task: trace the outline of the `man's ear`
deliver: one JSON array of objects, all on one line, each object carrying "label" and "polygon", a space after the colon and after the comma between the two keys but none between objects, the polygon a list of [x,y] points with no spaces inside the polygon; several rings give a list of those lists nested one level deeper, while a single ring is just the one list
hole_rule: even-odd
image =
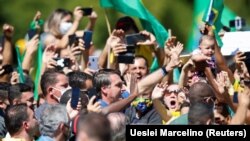
[{"label": "man's ear", "polygon": [[13,101],[13,105],[16,105],[20,103],[19,99],[15,98]]},{"label": "man's ear", "polygon": [[53,88],[49,86],[47,89],[47,94],[51,94],[49,95],[53,94],[54,89]]},{"label": "man's ear", "polygon": [[27,130],[29,129],[29,125],[27,121],[24,121],[23,123],[23,127],[26,131]]},{"label": "man's ear", "polygon": [[101,88],[101,92],[105,95],[107,95],[108,91],[108,87],[106,86],[102,86]]}]

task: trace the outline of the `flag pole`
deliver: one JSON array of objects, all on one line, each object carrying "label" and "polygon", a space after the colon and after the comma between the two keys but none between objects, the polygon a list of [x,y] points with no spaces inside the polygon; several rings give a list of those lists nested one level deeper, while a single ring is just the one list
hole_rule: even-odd
[{"label": "flag pole", "polygon": [[208,8],[209,13],[208,11],[206,18],[206,22],[209,22],[209,20],[211,12],[213,5],[213,0],[210,0],[209,9]]},{"label": "flag pole", "polygon": [[[111,28],[109,20],[108,21],[107,11],[105,8],[104,11],[105,19],[108,31],[110,37],[111,33]],[[110,59],[111,49],[109,45],[108,50],[108,56],[107,60],[108,58],[107,63],[107,68],[110,68]]]}]

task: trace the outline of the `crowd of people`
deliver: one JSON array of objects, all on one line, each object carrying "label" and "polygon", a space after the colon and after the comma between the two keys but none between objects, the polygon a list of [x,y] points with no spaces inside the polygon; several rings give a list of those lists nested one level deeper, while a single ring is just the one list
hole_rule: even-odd
[{"label": "crowd of people", "polygon": [[[172,36],[167,39],[164,48],[160,46],[153,33],[139,29],[133,19],[127,16],[118,19],[112,32],[108,38],[98,59],[98,70],[94,70],[88,67],[90,63],[88,59],[93,53],[96,47],[94,42],[90,42],[90,47],[86,47],[85,32],[89,31],[99,34],[93,29],[98,18],[97,13],[93,10],[91,14],[87,16],[79,5],[72,12],[65,9],[55,9],[45,22],[41,22],[41,13],[37,11],[31,24],[31,28],[36,32],[35,36],[26,38],[25,52],[21,63],[17,61],[17,54],[13,44],[14,28],[11,24],[4,24],[0,52],[0,138],[4,141],[31,141],[35,140],[42,141],[65,141],[69,140],[74,141],[126,141],[125,134],[126,125],[234,125],[245,125],[250,124],[250,77],[244,53],[239,51],[234,55],[234,63],[229,65],[223,56],[217,43],[212,26],[206,25],[201,30],[202,35],[197,49],[192,52],[187,62],[183,62],[180,56],[185,46],[180,42],[176,42],[176,37]],[[144,37],[133,46],[127,44],[126,35],[139,35]],[[38,63],[42,65],[39,76],[39,81],[35,82],[32,74],[37,70]],[[86,15],[88,22],[84,31],[78,31],[78,27]],[[173,82],[173,69],[181,70],[178,83]],[[120,63],[120,56],[131,58],[132,52],[133,63]],[[154,59],[156,59],[159,67],[156,71],[149,71]],[[42,61],[37,63],[36,59],[40,47],[42,48]],[[38,89],[36,98],[34,89]],[[25,81],[20,80],[22,74]],[[18,65],[23,69],[16,69]],[[63,66],[59,63],[61,58]]]}]

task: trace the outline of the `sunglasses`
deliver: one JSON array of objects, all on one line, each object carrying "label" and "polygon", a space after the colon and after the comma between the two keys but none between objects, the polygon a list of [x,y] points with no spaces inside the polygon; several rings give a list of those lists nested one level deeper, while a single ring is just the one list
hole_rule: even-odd
[{"label": "sunglasses", "polygon": [[168,89],[164,92],[167,94],[172,94],[170,93],[178,94],[183,90],[179,89],[173,90],[168,90]]}]

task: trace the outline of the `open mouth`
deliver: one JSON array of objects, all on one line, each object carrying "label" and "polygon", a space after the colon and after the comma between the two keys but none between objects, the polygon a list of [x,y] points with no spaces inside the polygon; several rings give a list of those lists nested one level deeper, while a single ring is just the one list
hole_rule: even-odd
[{"label": "open mouth", "polygon": [[170,107],[168,107],[172,109],[176,108],[176,103],[178,103],[174,100],[171,100],[170,103]]}]

